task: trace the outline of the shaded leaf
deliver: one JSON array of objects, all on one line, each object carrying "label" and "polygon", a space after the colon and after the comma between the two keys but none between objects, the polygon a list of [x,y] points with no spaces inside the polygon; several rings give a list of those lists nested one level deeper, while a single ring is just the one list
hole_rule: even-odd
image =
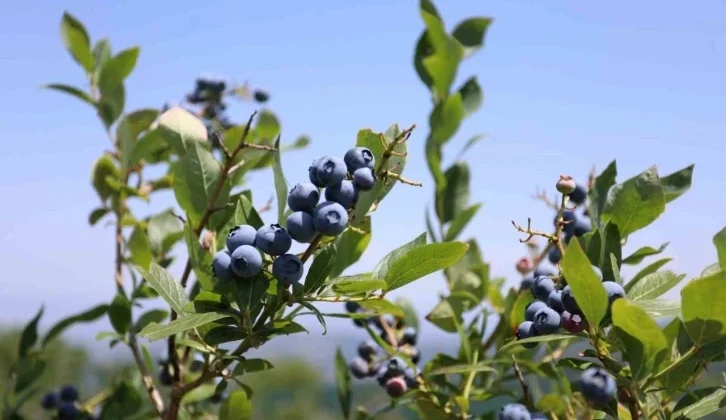
[{"label": "shaded leaf", "polygon": [[38,323],[44,312],[44,308],[42,305],[41,307],[34,317],[26,324],[21,334],[18,347],[18,359],[23,359],[38,340]]},{"label": "shaded leaf", "polygon": [[665,202],[668,203],[676,199],[689,190],[691,186],[694,164],[673,173],[661,178],[661,182],[664,192],[665,198]]},{"label": "shaded leaf", "polygon": [[370,217],[365,217],[364,221],[357,227],[362,231],[350,229],[345,230],[337,239],[335,243],[336,248],[335,257],[332,261],[332,268],[328,276],[335,277],[341,276],[344,270],[359,260],[370,243],[372,235],[371,230],[371,221]]},{"label": "shaded leaf", "polygon": [[110,322],[116,332],[122,335],[127,332],[132,320],[131,307],[131,303],[124,294],[118,293],[113,300],[108,309],[108,314]]},{"label": "shaded leaf", "polygon": [[110,213],[110,209],[106,208],[95,208],[89,215],[89,219],[88,221],[90,226],[93,226],[99,221],[106,215]]},{"label": "shaded leaf", "polygon": [[138,411],[142,405],[142,397],[136,389],[125,382],[121,382],[115,389],[109,398],[105,401],[100,417],[101,420],[112,420],[130,417]]},{"label": "shaded leaf", "polygon": [[480,208],[482,204],[478,203],[469,207],[461,212],[452,220],[450,225],[446,233],[444,240],[446,242],[455,240],[461,232],[476,214]]},{"label": "shaded leaf", "polygon": [[169,312],[165,310],[161,309],[152,309],[142,314],[138,319],[134,327],[135,331],[140,331],[144,329],[147,325],[153,322],[156,323],[161,323],[169,316]]},{"label": "shaded leaf", "polygon": [[459,89],[459,93],[461,97],[464,113],[462,118],[467,116],[477,111],[481,106],[483,102],[483,93],[481,88],[478,83],[476,76],[471,76]]},{"label": "shaded leaf", "polygon": [[484,45],[484,41],[488,28],[492,21],[492,19],[484,17],[473,17],[462,21],[455,27],[452,34],[454,39],[455,39],[463,46],[464,58],[469,57]]},{"label": "shaded leaf", "polygon": [[639,379],[654,371],[663,359],[667,348],[666,339],[658,324],[641,308],[625,299],[617,299],[612,306],[612,321],[617,330],[618,335],[625,348],[625,353],[631,368],[634,379]]},{"label": "shaded leaf", "polygon": [[303,293],[306,294],[316,291],[323,285],[325,281],[332,271],[335,264],[335,260],[337,256],[336,246],[331,244],[324,248],[314,259],[306,276],[303,288]]},{"label": "shaded leaf", "polygon": [[726,227],[720,231],[714,236],[713,241],[717,251],[718,258],[719,264],[722,269],[726,269]]},{"label": "shaded leaf", "polygon": [[368,300],[358,301],[358,302],[362,308],[373,312],[377,314],[390,314],[399,317],[403,317],[404,314],[402,309],[395,304],[387,300],[383,299],[372,299]]}]

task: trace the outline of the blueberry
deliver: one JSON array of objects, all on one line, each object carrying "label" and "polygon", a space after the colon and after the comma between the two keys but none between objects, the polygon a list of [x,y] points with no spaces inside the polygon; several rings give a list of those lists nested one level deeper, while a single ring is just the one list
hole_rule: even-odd
[{"label": "blueberry", "polygon": [[409,355],[411,359],[411,360],[414,364],[418,364],[420,360],[421,356],[420,350],[416,347],[412,347]]},{"label": "blueberry", "polygon": [[587,220],[582,218],[578,218],[574,223],[574,232],[573,232],[576,237],[580,237],[591,231],[591,223]]},{"label": "blueberry", "polygon": [[542,301],[546,301],[549,295],[555,288],[555,283],[550,277],[542,276],[535,279],[531,289],[533,294],[537,299]]},{"label": "blueberry", "polygon": [[614,398],[616,394],[616,383],[614,378],[603,369],[598,367],[592,367],[585,370],[580,377],[580,389],[584,397],[588,400],[597,404],[604,405]]},{"label": "blueberry", "polygon": [[158,377],[159,383],[165,386],[171,386],[173,382],[173,378],[168,366],[163,366],[160,371]]},{"label": "blueberry", "polygon": [[69,401],[65,401],[60,403],[58,411],[58,420],[75,420],[79,413],[79,411],[75,404],[75,403]]},{"label": "blueberry", "polygon": [[351,372],[356,378],[361,379],[369,375],[369,367],[368,363],[364,360],[360,358],[355,358],[349,363],[349,368]]},{"label": "blueberry", "polygon": [[319,233],[330,236],[336,236],[344,231],[348,222],[348,215],[344,207],[335,202],[324,202],[317,206],[313,215],[315,228]]},{"label": "blueberry", "polygon": [[329,201],[335,202],[347,209],[353,208],[358,199],[358,190],[352,182],[347,180],[344,180],[339,183],[331,186],[325,189],[325,198]]},{"label": "blueberry", "polygon": [[407,365],[403,360],[398,357],[394,357],[388,362],[387,370],[391,378],[392,377],[403,376]]},{"label": "blueberry", "polygon": [[547,305],[554,310],[559,313],[564,312],[564,307],[562,301],[562,290],[553,290],[548,297],[547,301]]},{"label": "blueberry", "polygon": [[70,385],[63,385],[60,390],[60,400],[68,402],[76,402],[79,398],[79,392],[74,386]]},{"label": "blueberry", "polygon": [[572,177],[568,176],[561,176],[556,184],[556,188],[558,192],[565,194],[569,194],[573,192],[576,188],[576,184]]},{"label": "blueberry", "polygon": [[372,189],[375,185],[376,181],[376,177],[373,170],[367,167],[363,167],[358,169],[352,174],[353,182],[358,189],[364,191],[368,191]]},{"label": "blueberry", "polygon": [[358,353],[361,358],[369,362],[373,359],[377,352],[376,347],[374,342],[370,341],[362,342],[358,347]]},{"label": "blueberry", "polygon": [[226,246],[230,253],[232,252],[240,246],[245,245],[254,246],[257,230],[253,227],[249,225],[240,225],[234,227],[229,231],[226,242]]},{"label": "blueberry", "polygon": [[[574,211],[569,210],[565,210],[562,215],[563,221],[563,225],[562,230],[566,235],[570,235],[574,234],[575,226],[575,222],[577,218]],[[555,217],[555,227],[557,224],[557,217]]]},{"label": "blueberry", "polygon": [[190,365],[190,372],[195,373],[201,372],[202,371],[204,366],[204,360],[194,359]]},{"label": "blueberry", "polygon": [[252,246],[248,245],[242,245],[233,252],[231,256],[231,270],[237,275],[244,278],[250,278],[261,272],[262,268],[263,260],[259,250]]},{"label": "blueberry", "polygon": [[534,277],[532,276],[528,276],[524,278],[523,278],[520,285],[520,290],[527,290],[531,288],[534,281]]},{"label": "blueberry", "polygon": [[411,389],[415,389],[419,387],[419,384],[415,375],[413,369],[410,368],[405,370],[404,379],[408,388]]},{"label": "blueberry", "polygon": [[417,339],[417,330],[412,327],[407,327],[404,331],[404,332],[400,341],[400,344],[416,345]]},{"label": "blueberry", "polygon": [[548,259],[552,264],[556,264],[560,261],[562,256],[560,251],[558,247],[554,247],[549,253],[548,255]]},{"label": "blueberry", "polygon": [[287,231],[278,224],[273,224],[271,225],[262,227],[257,231],[256,238],[256,246],[263,252],[269,255],[273,255],[277,256],[285,254],[290,248],[292,243],[292,239]]},{"label": "blueberry", "polygon": [[534,316],[539,310],[547,307],[546,303],[542,301],[534,301],[527,306],[525,310],[525,320],[534,322]]},{"label": "blueberry", "polygon": [[537,311],[534,317],[534,325],[539,334],[545,335],[554,333],[559,329],[561,322],[561,317],[554,309],[547,307]]},{"label": "blueberry", "polygon": [[54,392],[49,392],[44,395],[41,400],[41,407],[46,410],[51,410],[57,408],[60,400],[58,394]]},{"label": "blueberry", "polygon": [[564,309],[572,314],[582,314],[581,310],[576,301],[569,285],[562,290],[562,301]]},{"label": "blueberry", "polygon": [[534,271],[532,275],[535,279],[538,277],[542,276],[553,277],[557,275],[558,274],[554,269],[544,266],[538,266]]},{"label": "blueberry", "polygon": [[356,303],[358,302],[349,301],[345,303],[345,305],[346,311],[350,313],[354,313],[358,312],[361,308],[360,304]]},{"label": "blueberry", "polygon": [[318,160],[314,170],[315,176],[319,183],[326,187],[329,187],[339,183],[345,178],[347,171],[346,164],[340,159],[335,157],[325,156]]},{"label": "blueberry", "polygon": [[586,188],[580,184],[576,184],[574,191],[569,194],[569,199],[574,203],[578,205],[582,204],[586,200],[588,192]]},{"label": "blueberry", "polygon": [[312,212],[315,207],[318,203],[320,198],[320,194],[317,187],[312,183],[303,183],[295,185],[288,195],[287,202],[290,209],[295,212],[296,211]]},{"label": "blueberry", "polygon": [[517,403],[511,403],[502,407],[498,417],[499,420],[532,420],[529,412],[525,406]]},{"label": "blueberry", "polygon": [[381,367],[377,373],[377,380],[380,386],[385,386],[385,384],[392,376],[387,367]]},{"label": "blueberry", "polygon": [[407,385],[404,377],[398,376],[400,377],[395,377],[391,378],[386,382],[385,387],[386,391],[390,397],[395,398],[401,397],[407,390]]},{"label": "blueberry", "polygon": [[363,147],[356,147],[347,151],[344,156],[344,162],[349,173],[352,174],[359,169],[364,167],[374,169],[375,159],[370,149]]},{"label": "blueberry", "polygon": [[531,420],[549,420],[549,418],[545,415],[541,413],[535,412],[531,412],[530,415]]},{"label": "blueberry", "polygon": [[308,243],[312,241],[316,234],[313,218],[310,214],[302,211],[296,211],[288,217],[286,225],[287,230],[291,237],[298,242],[303,243]]},{"label": "blueberry", "polygon": [[617,283],[613,281],[605,281],[602,283],[607,293],[610,304],[616,300],[616,299],[625,297],[625,292],[622,286]]},{"label": "blueberry", "polygon": [[308,170],[309,174],[309,179],[312,184],[319,188],[324,188],[325,186],[320,180],[318,177],[317,170],[317,166],[318,164],[322,158],[321,158],[314,160],[312,164],[309,168]]},{"label": "blueberry", "polygon": [[262,90],[255,90],[253,94],[254,98],[257,102],[262,103],[267,102],[269,99],[269,94],[266,92]]},{"label": "blueberry", "polygon": [[[536,330],[532,321],[525,321],[519,325],[517,330],[516,337],[519,339],[524,339],[537,336],[538,334]],[[522,345],[526,348],[532,348],[536,347],[537,343],[527,343]]]},{"label": "blueberry", "polygon": [[572,314],[569,312],[565,311],[561,313],[561,324],[564,329],[572,334],[576,334],[581,332],[585,330],[586,324],[580,315],[576,314]]},{"label": "blueberry", "polygon": [[299,281],[303,274],[304,266],[301,260],[296,256],[292,254],[285,254],[276,259],[273,264],[273,274],[278,281],[285,285],[290,285]]}]

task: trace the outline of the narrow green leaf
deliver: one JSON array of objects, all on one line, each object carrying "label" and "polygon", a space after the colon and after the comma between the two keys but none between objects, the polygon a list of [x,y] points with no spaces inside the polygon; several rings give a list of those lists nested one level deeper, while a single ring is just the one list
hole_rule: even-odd
[{"label": "narrow green leaf", "polygon": [[582,339],[582,337],[577,335],[551,334],[552,335],[537,336],[519,340],[518,339],[514,339],[498,349],[497,353],[501,353],[514,347],[519,346],[530,343],[540,343],[554,341],[561,341],[577,339]]},{"label": "narrow green leaf", "polygon": [[726,227],[720,231],[714,236],[713,241],[717,251],[718,259],[720,265],[722,269],[726,269]]},{"label": "narrow green leaf", "polygon": [[474,372],[498,372],[490,366],[491,361],[478,362],[480,363],[473,365],[458,365],[448,366],[432,370],[428,375],[432,376],[454,374],[466,374]]},{"label": "narrow green leaf", "polygon": [[624,287],[625,292],[629,293],[632,288],[634,287],[647,276],[651,274],[656,272],[665,265],[673,259],[668,258],[664,258],[656,261],[652,263],[644,268],[633,277]]},{"label": "narrow green leaf", "polygon": [[142,227],[138,226],[134,230],[129,238],[127,245],[131,255],[131,261],[135,264],[143,268],[148,270],[153,260],[153,256],[148,237],[145,231]]},{"label": "narrow green leaf", "polygon": [[681,290],[682,302],[682,315],[687,330],[690,336],[696,344],[703,344],[723,336],[726,332],[726,286],[726,271],[722,271],[713,275],[693,280]]},{"label": "narrow green leaf", "polygon": [[719,387],[699,389],[685,395],[679,400],[674,408],[671,418],[681,420],[692,420],[701,419],[725,407],[726,407],[726,389]]},{"label": "narrow green leaf", "polygon": [[399,288],[413,281],[432,273],[448,267],[460,260],[468,250],[469,245],[462,242],[447,242],[424,245],[410,250],[404,253],[395,259],[386,274],[384,278],[388,284],[389,291]]},{"label": "narrow green leaf", "polygon": [[385,289],[387,285],[386,280],[369,278],[370,279],[358,279],[339,282],[333,285],[333,291],[339,294],[348,295],[360,294],[377,290]]},{"label": "narrow green leaf", "polygon": [[179,156],[184,156],[193,144],[206,145],[208,136],[207,130],[202,121],[188,111],[180,107],[173,107],[162,114],[159,119],[158,126],[163,136]]},{"label": "narrow green leaf", "polygon": [[477,143],[487,138],[489,136],[482,134],[478,134],[471,137],[462,148],[457,155],[454,161],[458,161],[462,159],[466,155],[467,151]]},{"label": "narrow green leaf", "polygon": [[110,91],[118,85],[123,83],[124,79],[131,73],[136,65],[140,49],[136,46],[122,51],[107,61],[100,70],[98,84],[101,92]]},{"label": "narrow green leaf", "polygon": [[336,350],[335,361],[335,374],[338,393],[338,397],[341,407],[343,418],[347,419],[350,415],[351,404],[352,400],[351,379],[346,360],[345,359],[339,346]]},{"label": "narrow green leaf", "polygon": [[606,205],[609,191],[614,184],[617,174],[617,170],[616,161],[612,161],[600,175],[596,177],[594,185],[588,192],[590,200],[589,211],[590,216],[598,227],[603,227],[604,223],[601,219]]},{"label": "narrow green leaf", "polygon": [[627,296],[633,301],[646,300],[651,300],[659,297],[674,287],[686,277],[686,274],[678,275],[671,271],[660,271],[649,274],[641,279],[627,292]]},{"label": "narrow green leaf", "polygon": [[367,300],[359,301],[360,306],[365,309],[373,312],[380,315],[387,314],[393,315],[399,317],[403,317],[404,313],[400,307],[393,303],[387,300],[383,299],[371,299]]},{"label": "narrow green leaf", "polygon": [[141,267],[137,267],[137,269],[149,284],[171,307],[177,313],[181,314],[185,305],[189,303],[188,298],[184,290],[178,282],[163,268],[156,263],[152,263],[148,271]]},{"label": "narrow green leaf", "polygon": [[52,327],[50,329],[45,336],[42,342],[42,347],[46,347],[53,339],[59,335],[66,329],[72,325],[78,323],[85,323],[94,321],[105,315],[108,309],[108,305],[104,304],[93,307],[86,311],[70,316],[59,321]]},{"label": "narrow green leaf", "polygon": [[240,361],[235,368],[232,375],[235,376],[240,376],[244,374],[259,372],[269,370],[274,368],[273,364],[266,360],[257,358],[258,359],[245,359]]},{"label": "narrow green leaf", "polygon": [[455,240],[476,214],[480,208],[482,204],[478,203],[469,207],[458,214],[452,221],[446,233],[444,240],[446,242]]},{"label": "narrow green leaf", "polygon": [[371,276],[375,278],[386,278],[388,271],[392,265],[399,257],[410,250],[426,244],[426,233],[422,233],[413,240],[390,252],[380,260],[374,269]]},{"label": "narrow green leaf", "polygon": [[[623,281],[619,270],[612,271],[613,281],[621,285],[623,284]],[[618,266],[618,262],[617,257],[613,254],[612,253],[608,256],[610,257],[610,261],[611,267],[616,267]]]},{"label": "narrow green leaf", "polygon": [[204,336],[204,342],[212,347],[220,344],[242,340],[248,336],[247,332],[239,329],[238,327],[228,326],[221,326],[210,329]]},{"label": "narrow green leaf", "polygon": [[287,202],[288,186],[283,173],[281,160],[280,137],[278,136],[274,146],[276,150],[272,154],[273,157],[272,164],[274,183],[276,193],[278,213],[278,220],[280,223],[284,220],[283,216],[285,212]]},{"label": "narrow green leaf", "polygon": [[640,379],[656,369],[665,355],[667,347],[666,339],[658,324],[641,308],[637,304],[630,302],[626,299],[617,299],[612,306],[612,321],[617,330],[618,335],[625,348],[626,357],[630,365],[634,379]]},{"label": "narrow green leaf", "polygon": [[219,420],[250,420],[252,417],[252,407],[251,402],[248,398],[244,390],[239,390],[231,393],[229,396],[223,403],[219,411]]},{"label": "narrow green leaf", "polygon": [[595,273],[589,260],[580,246],[579,241],[572,240],[568,246],[561,264],[564,275],[580,308],[588,322],[592,325],[598,325],[606,314],[608,306],[608,301],[607,294],[600,280]]},{"label": "narrow green leaf", "polygon": [[312,293],[320,288],[332,271],[335,264],[335,259],[337,255],[337,250],[335,245],[331,244],[324,248],[314,259],[305,279],[303,290],[304,294]]},{"label": "narrow green leaf", "polygon": [[474,17],[461,21],[454,29],[452,34],[454,39],[455,39],[463,46],[464,58],[470,57],[480,49],[484,44],[484,40],[489,26],[492,22],[492,18],[482,17]]},{"label": "narrow green leaf", "polygon": [[673,173],[661,178],[661,182],[665,196],[665,202],[668,203],[676,199],[689,190],[691,186],[694,164]]},{"label": "narrow green leaf", "polygon": [[655,165],[640,174],[612,188],[609,194],[602,217],[605,221],[609,220],[619,226],[621,237],[626,237],[634,232],[647,226],[658,218],[665,211],[665,198],[663,188]]},{"label": "narrow green leaf", "polygon": [[[622,256],[621,236],[617,225],[608,222],[603,229],[602,248],[600,260],[603,277],[606,280],[612,280],[615,278],[616,274],[619,275]],[[612,254],[615,258],[615,263],[613,263],[610,257]]]},{"label": "narrow green leaf", "polygon": [[138,334],[147,338],[151,341],[155,341],[176,334],[211,323],[227,316],[226,314],[214,313],[213,312],[200,314],[186,314],[167,324],[161,325],[153,322],[147,325],[143,330]]},{"label": "narrow green leaf", "polygon": [[34,317],[27,323],[22,332],[21,335],[18,348],[18,359],[24,359],[30,350],[35,344],[38,338],[38,323],[44,312],[44,308],[42,305],[41,307]]},{"label": "narrow green leaf", "polygon": [[441,222],[446,223],[452,221],[467,209],[470,194],[469,190],[470,178],[468,163],[461,161],[455,164],[445,172],[446,182],[446,189],[440,193],[437,193],[436,198],[437,213]]},{"label": "narrow green leaf", "polygon": [[425,211],[425,218],[427,229],[428,234],[432,241],[435,242],[439,242],[443,240],[439,237],[439,236],[434,229],[432,221],[430,216],[430,212],[427,208]]},{"label": "narrow green leaf", "polygon": [[634,265],[638,264],[643,261],[644,258],[662,253],[666,248],[670,244],[667,242],[656,248],[658,249],[648,246],[642,247],[635,251],[634,253],[623,259],[622,263],[625,264]]},{"label": "narrow green leaf", "polygon": [[131,307],[131,303],[125,295],[118,293],[113,300],[108,309],[109,320],[115,331],[121,335],[125,334],[128,330],[132,320]]},{"label": "narrow green leaf", "polygon": [[[14,369],[15,383],[14,392],[16,395],[22,392],[38,381],[46,369],[47,363],[38,355],[34,353],[29,353],[26,357],[22,358],[17,361]],[[10,386],[12,383],[6,385],[9,391],[11,390]]]},{"label": "narrow green leaf", "polygon": [[43,88],[55,90],[63,92],[75,97],[81,100],[94,107],[96,106],[96,104],[92,97],[87,93],[75,87],[69,85],[61,84],[48,84],[43,86]]},{"label": "narrow green leaf", "polygon": [[633,303],[641,307],[651,318],[658,319],[670,317],[678,317],[681,313],[681,307],[680,302],[671,300],[655,299],[651,300],[640,300]]},{"label": "narrow green leaf", "polygon": [[64,12],[61,22],[60,27],[61,38],[65,47],[72,56],[76,62],[80,64],[87,72],[91,72],[94,67],[94,60],[90,46],[90,38],[83,24],[68,12]]},{"label": "narrow green leaf", "polygon": [[306,302],[301,302],[300,304],[310,310],[314,313],[318,321],[324,329],[323,334],[324,336],[327,332],[327,328],[325,320],[323,316],[320,312],[315,306],[310,303]]},{"label": "narrow green leaf", "polygon": [[93,226],[99,221],[106,215],[110,213],[110,209],[106,208],[95,208],[89,215],[89,219],[88,221],[90,226]]}]

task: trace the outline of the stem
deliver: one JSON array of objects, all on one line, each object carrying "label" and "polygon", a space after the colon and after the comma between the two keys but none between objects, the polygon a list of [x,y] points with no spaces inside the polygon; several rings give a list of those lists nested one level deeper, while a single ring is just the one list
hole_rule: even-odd
[{"label": "stem", "polygon": [[530,411],[534,409],[529,393],[529,388],[525,381],[524,377],[514,355],[512,355],[513,366],[518,382],[519,382],[523,392],[523,397],[525,401],[525,404]]},{"label": "stem", "polygon": [[145,389],[156,411],[160,417],[163,416],[164,410],[164,403],[159,393],[154,386],[153,380],[150,376],[145,364],[140,354],[136,340],[135,332],[131,331],[128,345],[131,350],[143,380]]},{"label": "stem", "polygon": [[[472,370],[468,375],[466,379],[464,388],[462,394],[464,400],[468,401],[472,388],[474,380],[476,376],[476,371]],[[472,365],[476,365],[478,363],[479,353],[479,348],[474,348],[472,356]]]}]

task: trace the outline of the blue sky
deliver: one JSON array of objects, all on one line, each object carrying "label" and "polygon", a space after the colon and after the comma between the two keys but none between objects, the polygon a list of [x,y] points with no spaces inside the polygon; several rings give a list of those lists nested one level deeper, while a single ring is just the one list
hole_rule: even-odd
[{"label": "blue sky", "polygon": [[[428,93],[411,67],[413,46],[422,29],[416,1],[202,2],[183,0],[175,2],[42,2],[35,0],[6,4],[0,34],[0,89],[2,93],[0,173],[0,259],[4,289],[0,296],[0,324],[26,321],[44,301],[49,320],[112,298],[112,228],[88,227],[87,214],[98,202],[89,182],[91,163],[109,144],[92,110],[75,99],[38,88],[48,82],[83,84],[81,72],[62,47],[57,26],[65,8],[85,23],[93,39],[109,36],[115,51],[140,44],[142,56],[127,83],[127,110],[181,100],[199,74],[216,75],[270,90],[271,106],[283,123],[283,142],[306,132],[314,141],[308,149],[283,156],[288,181],[304,180],[309,161],[321,154],[344,154],[360,128],[384,129],[393,122],[419,125],[411,140],[407,177],[425,182],[424,189],[397,186],[374,217],[373,240],[367,254],[352,271],[370,270],[380,257],[396,246],[424,231],[423,206],[430,202],[432,185],[422,156],[429,109]],[[656,163],[662,175],[696,162],[694,187],[648,229],[631,237],[626,251],[671,240],[666,254],[676,259],[669,268],[693,277],[716,258],[710,238],[726,224],[726,181],[722,161],[726,151],[726,27],[722,24],[726,6],[720,1],[680,2],[547,2],[542,1],[437,2],[449,29],[461,18],[480,14],[495,18],[482,52],[462,65],[460,80],[476,73],[486,93],[483,109],[466,121],[445,154],[450,160],[469,137],[480,132],[491,136],[467,154],[473,177],[472,200],[485,203],[465,236],[476,236],[495,274],[508,277],[510,286],[519,281],[513,264],[525,251],[509,221],[532,218],[535,225],[548,229],[553,215],[531,196],[537,187],[551,187],[560,173],[584,178],[593,164],[600,169],[617,157],[621,181]],[[423,313],[434,305],[444,282],[437,274],[399,292],[413,299]],[[250,178],[260,205],[272,194],[272,179],[264,172]],[[153,206],[136,206],[142,212],[168,207],[173,197],[163,194]],[[77,329],[71,336],[92,337],[104,323]],[[237,121],[245,118],[253,108],[240,104],[230,110]],[[341,331],[349,324],[330,323]]]}]

